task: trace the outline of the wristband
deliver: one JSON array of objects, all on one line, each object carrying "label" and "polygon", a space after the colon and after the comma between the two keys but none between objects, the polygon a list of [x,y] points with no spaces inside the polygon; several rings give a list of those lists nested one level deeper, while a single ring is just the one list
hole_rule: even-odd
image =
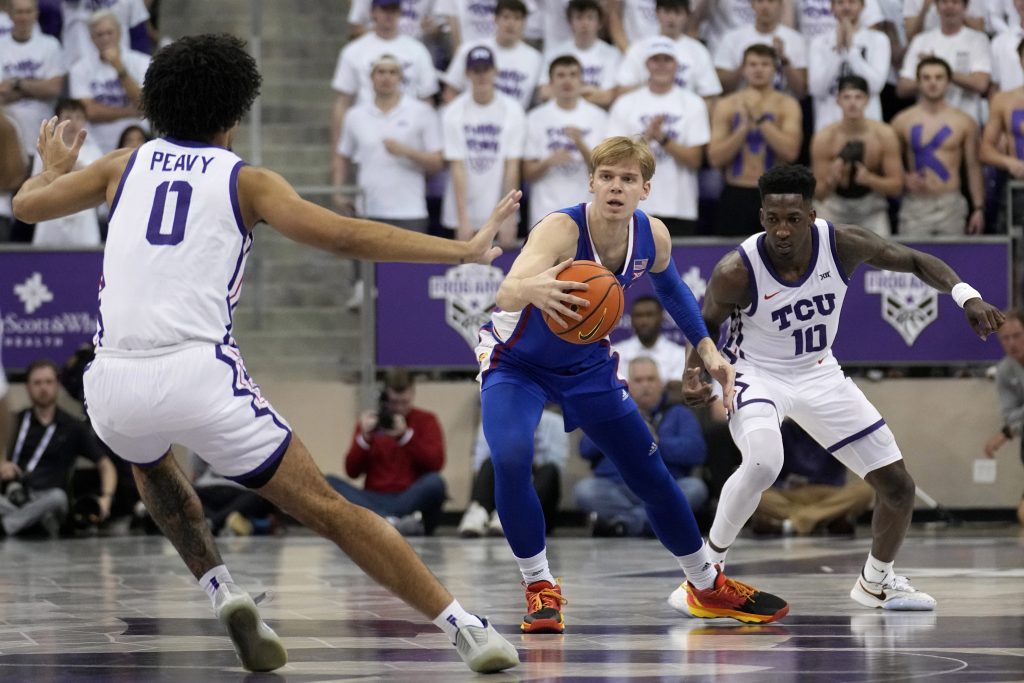
[{"label": "wristband", "polygon": [[981,294],[967,283],[961,282],[952,287],[951,294],[958,306],[963,309],[966,302],[974,298],[981,298]]}]

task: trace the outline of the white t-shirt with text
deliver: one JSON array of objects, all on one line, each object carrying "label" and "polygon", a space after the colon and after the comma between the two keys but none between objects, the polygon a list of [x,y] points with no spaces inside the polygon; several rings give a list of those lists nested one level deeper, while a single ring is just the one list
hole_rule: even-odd
[{"label": "white t-shirt with text", "polygon": [[443,77],[444,82],[459,92],[463,92],[467,88],[466,59],[470,50],[481,45],[488,47],[493,52],[497,73],[495,84],[498,90],[516,100],[524,110],[529,108],[538,83],[543,61],[541,54],[534,48],[521,41],[508,48],[499,45],[492,39],[470,43],[463,43],[456,53]]},{"label": "white t-shirt with text", "polygon": [[[10,34],[0,39],[0,80],[7,81],[18,79],[47,80],[66,73],[60,43],[51,36],[43,34],[37,26],[28,41],[19,42]],[[41,100],[27,97],[6,105],[6,112],[17,125],[20,139],[27,155],[35,152],[41,121],[53,117],[55,100]]]},{"label": "white t-shirt with text", "polygon": [[439,88],[436,73],[431,56],[424,44],[415,38],[400,34],[389,40],[382,39],[372,31],[346,45],[340,52],[331,86],[337,92],[355,96],[357,102],[374,96],[371,76],[372,64],[380,55],[389,54],[401,62],[403,79],[402,92],[418,98],[429,97],[437,93]]},{"label": "white t-shirt with text", "polygon": [[[684,35],[674,41],[676,49],[677,70],[675,80],[677,86],[690,90],[703,97],[708,97],[721,94],[723,90],[712,61],[711,54],[703,44],[692,38]],[[653,42],[666,40],[662,36],[655,35],[643,39],[631,45],[619,65],[616,80],[617,85],[629,88],[648,82],[649,73],[646,64],[647,47]]]},{"label": "white t-shirt with text", "polygon": [[[80,60],[71,68],[69,76],[69,89],[71,97],[77,99],[91,99],[100,104],[121,107],[130,106],[130,102],[114,67],[101,61],[97,55],[91,55]],[[128,126],[137,125],[147,128],[143,119],[138,116],[130,116],[112,121],[99,123],[89,123],[87,129],[93,140],[104,154],[116,148],[121,134]],[[151,58],[144,53],[129,51],[121,54],[122,62],[129,76],[141,86]]]}]

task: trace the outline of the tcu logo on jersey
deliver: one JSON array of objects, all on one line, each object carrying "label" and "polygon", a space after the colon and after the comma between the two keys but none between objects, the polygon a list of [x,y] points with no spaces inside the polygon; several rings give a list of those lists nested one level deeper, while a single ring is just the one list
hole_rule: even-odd
[{"label": "tcu logo on jersey", "polygon": [[803,322],[810,320],[816,313],[822,316],[827,316],[833,313],[835,309],[835,293],[818,294],[809,299],[802,299],[793,304],[784,306],[772,312],[772,320],[778,322],[780,331],[785,330],[793,324],[792,315],[796,321]]}]

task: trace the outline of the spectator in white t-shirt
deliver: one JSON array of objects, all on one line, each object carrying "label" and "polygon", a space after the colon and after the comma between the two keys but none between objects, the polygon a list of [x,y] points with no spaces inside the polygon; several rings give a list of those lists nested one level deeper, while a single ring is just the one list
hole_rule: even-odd
[{"label": "spectator in white t-shirt", "polygon": [[733,29],[723,36],[714,53],[714,62],[721,84],[727,93],[741,86],[741,70],[744,50],[752,44],[765,44],[774,48],[778,57],[776,88],[786,91],[798,99],[803,97],[807,90],[807,69],[808,59],[806,42],[803,36],[793,29],[782,24],[783,0],[750,0],[755,16],[755,23]]},{"label": "spectator in white t-shirt", "polygon": [[716,54],[723,37],[730,31],[743,26],[752,26],[755,18],[754,11],[749,0],[698,0],[692,8],[694,19],[700,23],[700,33],[712,54]]},{"label": "spectator in white t-shirt", "polygon": [[619,50],[599,38],[604,18],[604,11],[597,0],[569,0],[566,13],[572,34],[570,39],[557,44],[545,45],[544,57],[546,65],[540,76],[540,98],[546,100],[550,98],[549,79],[549,67],[555,58],[566,55],[574,56],[581,63],[583,83],[582,97],[593,104],[607,108],[614,100],[616,94],[615,83],[616,71],[622,56]]},{"label": "spectator in white t-shirt", "polygon": [[655,0],[608,0],[607,4],[608,12],[608,30],[611,41],[621,52],[625,53],[631,44],[645,37],[658,34],[659,29],[656,15]]},{"label": "spectator in white t-shirt", "polygon": [[565,206],[568,198],[584,196],[588,193],[588,183],[591,149],[606,137],[607,115],[602,109],[582,99],[582,66],[572,55],[563,55],[555,59],[548,68],[553,99],[527,113],[527,132],[523,171],[524,180],[531,183],[529,225],[534,226],[549,213]]},{"label": "spectator in white t-shirt", "polygon": [[[809,45],[817,37],[828,34],[834,34],[838,24],[835,3],[831,0],[794,0],[796,25],[797,30],[802,34]],[[863,0],[859,26],[872,27],[884,21],[885,17],[877,0]]]},{"label": "spectator in white t-shirt", "polygon": [[645,62],[649,74],[647,86],[624,95],[617,99],[610,112],[608,135],[641,135],[648,141],[657,163],[656,174],[648,197],[641,206],[644,211],[661,219],[673,236],[695,235],[698,203],[697,172],[703,162],[704,150],[711,136],[707,108],[700,96],[676,86],[674,81],[677,68],[675,42],[663,37],[649,45]]},{"label": "spectator in white t-shirt", "polygon": [[63,47],[65,67],[70,68],[81,59],[96,53],[91,38],[89,24],[90,17],[99,10],[110,10],[115,16],[121,29],[119,45],[123,52],[133,50],[149,54],[152,50],[147,27],[150,15],[144,0],[62,0],[61,5],[62,30],[61,41]]},{"label": "spectator in white t-shirt", "polygon": [[402,92],[421,99],[430,98],[437,93],[439,87],[431,55],[423,43],[416,39],[399,33],[399,23],[401,16],[401,0],[372,0],[371,15],[374,30],[347,44],[341,51],[331,85],[336,94],[335,101],[332,111],[332,150],[337,147],[345,114],[352,105],[364,98],[373,99],[373,87],[370,79],[371,65],[383,54],[393,55],[401,62],[403,75]]},{"label": "spectator in white t-shirt", "polygon": [[657,297],[650,295],[641,295],[634,300],[630,309],[630,324],[635,335],[613,345],[614,351],[619,354],[619,369],[628,368],[633,359],[640,357],[648,357],[654,360],[658,367],[658,372],[662,382],[676,390],[680,389],[686,362],[686,350],[684,346],[673,342],[661,333],[665,319],[663,306]]},{"label": "spectator in white t-shirt", "polygon": [[[498,0],[437,0],[435,11],[437,15],[446,18],[452,49],[457,51],[463,44],[470,43],[474,44],[495,37],[495,25],[493,21]],[[527,13],[535,13],[537,9],[534,0],[526,0]]]},{"label": "spectator in white t-shirt", "polygon": [[51,36],[43,34],[37,24],[39,11],[37,0],[10,0],[9,11],[13,24],[11,33],[0,39],[0,68],[2,72],[0,83],[0,103],[5,104],[7,113],[17,124],[21,142],[27,156],[34,154],[41,121],[52,116],[54,104],[64,86],[65,70],[59,42]]},{"label": "spectator in white t-shirt", "polygon": [[[483,225],[500,197],[519,186],[521,162],[525,139],[525,113],[516,101],[497,91],[495,84],[497,73],[493,52],[487,46],[477,46],[468,52],[465,63],[470,88],[450,102],[442,112],[444,156],[449,163],[450,172],[442,207],[442,225],[461,239],[470,238],[478,226]],[[503,247],[515,246],[518,220],[513,218],[499,229],[498,240]]]},{"label": "spectator in white t-shirt", "polygon": [[843,117],[836,99],[839,81],[843,76],[856,75],[867,81],[869,89],[869,102],[865,117],[879,121],[883,118],[879,94],[886,82],[890,69],[890,42],[884,33],[866,27],[860,20],[864,9],[864,0],[831,0],[831,6],[838,20],[835,30],[819,35],[811,41],[808,75],[808,88],[814,105],[814,130],[819,131]]},{"label": "spectator in white t-shirt", "polygon": [[[434,0],[401,0],[400,5],[401,16],[398,29],[401,34],[417,39],[422,39],[425,33],[424,26],[430,24],[434,6]],[[362,35],[373,28],[373,22],[371,8],[371,0],[352,0],[349,11],[348,20],[350,27],[350,36],[357,37]]]},{"label": "spectator in white t-shirt", "polygon": [[929,56],[939,57],[949,64],[953,71],[952,80],[946,93],[946,101],[970,116],[976,122],[980,121],[982,96],[987,92],[990,83],[991,65],[990,43],[985,33],[969,28],[965,23],[967,1],[963,0],[937,0],[936,4],[940,20],[938,28],[918,34],[910,43],[900,72],[898,94],[903,97],[914,97],[918,92],[917,66],[922,57]]},{"label": "spectator in white t-shirt", "polygon": [[1013,24],[1008,26],[991,41],[991,77],[992,83],[998,91],[1003,92],[1009,91],[1024,85],[1024,74],[1018,54],[1018,48],[1024,37],[1024,0],[1013,0],[1013,6],[1020,15],[1015,15],[1015,20]]},{"label": "spectator in white t-shirt", "polygon": [[[938,29],[940,22],[937,0],[903,0],[904,31],[908,42],[923,32]],[[975,0],[975,4],[968,9],[965,14],[964,22],[968,27],[980,31],[986,30],[986,22],[985,17],[989,13],[988,0]]]},{"label": "spectator in white t-shirt", "polygon": [[[33,245],[38,246],[77,247],[97,246],[101,244],[101,239],[97,208],[91,208],[62,218],[37,222],[33,236]],[[80,101],[72,99],[60,99],[54,110],[59,122],[68,121],[69,123],[63,134],[64,141],[70,146],[79,132],[85,128],[87,123],[85,106]],[[81,147],[74,169],[83,168],[102,157],[101,151],[88,136]],[[42,161],[37,152],[34,156],[31,174],[37,174],[43,171]]]},{"label": "spectator in white t-shirt", "polygon": [[357,104],[349,110],[336,153],[332,181],[336,186],[348,183],[352,166],[357,166],[356,185],[361,189],[363,205],[356,208],[351,197],[346,196],[340,199],[338,208],[348,215],[356,215],[422,232],[427,229],[426,177],[441,170],[443,166],[442,148],[439,119],[433,108],[401,91],[402,65],[394,55],[381,55],[371,66],[371,77],[375,98]]},{"label": "spectator in white t-shirt", "polygon": [[470,50],[477,46],[484,45],[493,53],[497,70],[496,88],[502,93],[516,100],[524,110],[529,109],[539,80],[543,59],[539,51],[523,42],[522,37],[528,10],[522,0],[498,0],[493,18],[496,28],[495,37],[480,41],[465,41],[454,56],[444,76],[444,100],[448,102],[467,88],[467,76],[463,66]]},{"label": "spectator in white t-shirt", "polygon": [[640,86],[647,81],[645,57],[652,42],[668,38],[675,43],[677,67],[675,85],[701,95],[708,103],[709,109],[713,107],[714,99],[722,93],[722,87],[716,74],[711,55],[702,43],[686,35],[685,31],[689,16],[689,0],[656,0],[656,14],[661,35],[652,35],[641,39],[631,45],[620,63],[616,79],[620,94]]},{"label": "spectator in white t-shirt", "polygon": [[120,46],[121,28],[115,15],[108,10],[101,10],[92,15],[88,23],[96,51],[80,59],[70,70],[69,89],[71,97],[83,101],[89,123],[88,132],[103,154],[115,149],[122,130],[131,125],[144,125],[139,110],[141,99],[141,88],[150,60],[149,55],[131,50],[123,51]]}]

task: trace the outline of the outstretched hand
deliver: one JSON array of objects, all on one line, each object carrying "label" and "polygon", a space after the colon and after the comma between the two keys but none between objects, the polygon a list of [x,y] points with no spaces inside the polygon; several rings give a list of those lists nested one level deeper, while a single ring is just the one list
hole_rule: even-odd
[{"label": "outstretched hand", "polygon": [[973,330],[983,340],[987,339],[988,335],[996,331],[1005,320],[1005,315],[997,308],[979,298],[973,298],[964,303],[964,311]]},{"label": "outstretched hand", "polygon": [[501,226],[514,215],[519,208],[519,201],[522,195],[521,191],[513,190],[504,196],[495,207],[487,221],[468,242],[470,254],[466,262],[489,264],[502,253],[502,248],[492,245]]},{"label": "outstretched hand", "polygon": [[64,140],[64,133],[71,121],[64,121],[59,123],[56,116],[42,122],[37,143],[37,150],[42,161],[44,170],[65,174],[73,170],[82,146],[86,138],[86,130],[78,131],[70,147]]}]

